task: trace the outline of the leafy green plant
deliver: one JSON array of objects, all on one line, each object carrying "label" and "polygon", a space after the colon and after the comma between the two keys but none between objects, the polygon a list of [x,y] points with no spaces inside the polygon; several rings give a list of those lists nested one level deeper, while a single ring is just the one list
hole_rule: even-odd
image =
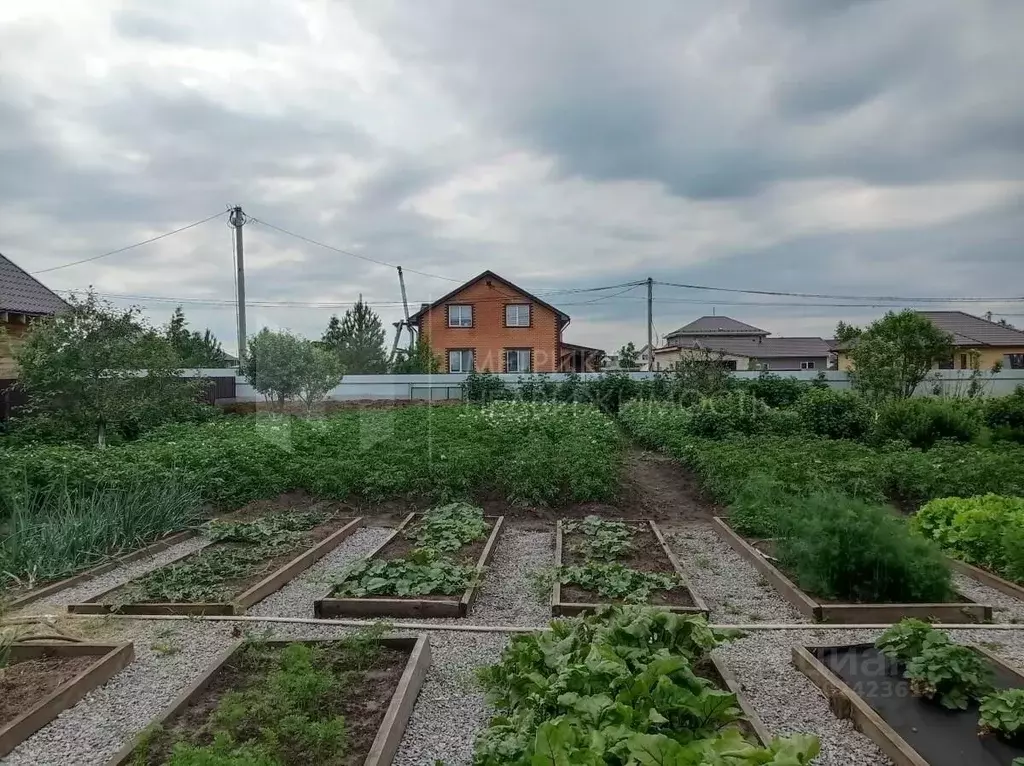
[{"label": "leafy green plant", "polygon": [[982,426],[982,421],[978,408],[974,403],[953,399],[919,397],[910,399],[894,400],[881,404],[877,409],[871,435],[876,442],[883,442],[893,440],[904,441],[917,448],[930,449],[939,441],[945,439],[961,442],[969,442],[978,437]]},{"label": "leafy green plant", "polygon": [[991,690],[992,671],[985,659],[968,647],[951,642],[946,634],[940,631],[936,631],[924,638],[920,652],[907,662],[905,676],[910,682],[911,691],[914,695],[935,701],[947,709],[966,710],[972,700],[979,699]]},{"label": "leafy green plant", "polygon": [[832,439],[860,439],[868,432],[871,421],[871,411],[865,400],[857,393],[824,388],[816,388],[809,391],[798,401],[796,408],[803,426],[812,433]]},{"label": "leafy green plant", "polygon": [[652,594],[658,591],[669,591],[680,586],[679,577],[669,574],[645,572],[629,568],[619,563],[588,562],[581,566],[562,566],[558,575],[561,583],[565,585],[574,585],[597,594],[602,598],[619,599],[632,603],[641,603],[649,601]]},{"label": "leafy green plant", "polygon": [[364,559],[345,572],[333,591],[335,596],[343,597],[443,595],[452,595],[463,592],[474,580],[477,571],[474,566],[461,565],[444,557],[433,549],[417,549],[405,558],[386,560]]},{"label": "leafy green plant", "polygon": [[875,644],[882,654],[898,662],[906,663],[921,653],[926,639],[936,633],[935,629],[927,623],[914,618],[905,618],[883,632]]},{"label": "leafy green plant", "polygon": [[430,548],[440,552],[453,553],[468,544],[486,537],[489,525],[485,519],[481,508],[465,503],[458,502],[430,509],[423,513],[421,520],[408,536],[423,548]]},{"label": "leafy green plant", "polygon": [[1019,741],[1024,734],[1024,689],[1016,688],[998,691],[983,698],[980,704],[980,713],[979,728],[982,735],[995,734],[1009,741]]},{"label": "leafy green plant", "polygon": [[567,534],[579,536],[572,542],[573,550],[589,560],[610,561],[624,556],[632,550],[634,533],[630,526],[624,522],[607,520],[591,515],[579,521],[567,521],[562,526]]}]

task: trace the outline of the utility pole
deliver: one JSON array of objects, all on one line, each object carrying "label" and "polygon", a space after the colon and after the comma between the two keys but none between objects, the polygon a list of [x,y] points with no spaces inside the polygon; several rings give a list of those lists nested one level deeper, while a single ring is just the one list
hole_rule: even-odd
[{"label": "utility pole", "polygon": [[246,352],[246,313],[244,264],[243,227],[247,220],[241,206],[235,206],[230,210],[229,221],[234,228],[234,244],[237,273],[236,279],[237,303],[237,340],[239,364],[244,363]]},{"label": "utility pole", "polygon": [[647,341],[648,363],[648,371],[654,371],[653,323],[653,279],[648,277],[646,281],[647,285]]}]

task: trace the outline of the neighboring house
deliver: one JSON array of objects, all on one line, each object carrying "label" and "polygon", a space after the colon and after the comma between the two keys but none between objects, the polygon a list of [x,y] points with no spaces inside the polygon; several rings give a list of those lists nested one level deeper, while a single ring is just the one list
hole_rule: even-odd
[{"label": "neighboring house", "polygon": [[655,349],[655,370],[670,369],[684,358],[708,352],[715,354],[728,369],[745,370],[751,369],[776,371],[825,370],[829,365],[830,348],[827,341],[813,337],[771,338],[768,331],[725,316],[704,316],[666,335],[666,346]]},{"label": "neighboring house", "polygon": [[485,271],[434,302],[424,305],[410,318],[441,359],[443,372],[464,373],[474,370],[507,373],[558,372],[564,370],[585,371],[588,358],[594,359],[598,350],[562,342],[561,334],[571,319],[567,314],[491,271]]},{"label": "neighboring house", "polygon": [[[938,328],[952,335],[954,342],[954,355],[950,358],[934,366],[939,369],[949,369],[968,370],[972,369],[991,370],[999,363],[1004,369],[1024,369],[1024,332],[960,311],[919,311],[921,315],[926,317]],[[841,347],[838,366],[840,370],[852,370],[852,362]]]},{"label": "neighboring house", "polygon": [[[618,353],[614,353],[604,357],[601,366],[601,371],[620,371],[623,369],[620,364],[620,357]],[[634,371],[645,371],[648,369],[649,355],[649,346],[646,344],[637,351],[637,362],[638,366]]]},{"label": "neighboring house", "polygon": [[26,333],[30,322],[37,317],[52,315],[68,307],[65,301],[0,253],[0,324],[6,332],[6,340],[0,340],[0,388],[5,388],[4,382],[17,378],[17,370],[13,358],[13,351]]},{"label": "neighboring house", "polygon": [[563,342],[561,344],[560,372],[598,372],[602,370],[605,357],[605,352],[601,349]]}]

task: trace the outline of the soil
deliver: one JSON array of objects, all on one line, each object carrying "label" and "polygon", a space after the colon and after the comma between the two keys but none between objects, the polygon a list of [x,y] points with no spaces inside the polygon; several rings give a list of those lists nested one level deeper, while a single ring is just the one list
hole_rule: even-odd
[{"label": "soil", "polygon": [[[625,566],[639,571],[677,575],[677,571],[665,554],[659,542],[649,526],[641,521],[633,524],[635,532],[630,555],[617,561]],[[607,599],[593,592],[574,585],[562,584],[560,591],[561,603],[580,603],[589,604],[612,603],[624,603],[620,600]],[[668,591],[653,592],[650,603],[657,605],[686,606],[695,606],[692,596],[684,586]],[[562,565],[586,565],[586,558],[575,551],[575,542],[581,535],[563,533]]]},{"label": "soil", "polygon": [[[488,527],[484,537],[462,547],[450,556],[460,565],[476,567],[489,538],[493,530],[494,524],[492,519],[486,518]],[[415,542],[405,535],[404,531],[394,537],[378,552],[371,557],[375,560],[391,560],[406,557],[417,547]],[[415,596],[401,596],[393,595],[364,597],[370,599],[381,598],[416,601],[431,598],[431,594],[424,594]],[[433,597],[457,600],[461,597],[461,593],[443,596]],[[410,528],[416,524],[416,520],[412,521]]]},{"label": "soil", "polygon": [[[263,561],[259,567],[251,571],[244,577],[226,581],[221,584],[224,590],[233,594],[232,598],[237,597],[272,573],[320,542],[353,520],[350,516],[335,516],[328,521],[303,533],[301,538],[296,544],[273,558]],[[132,581],[103,594],[97,600],[101,603],[143,603],[130,597],[135,587]],[[220,551],[248,547],[239,543],[214,543],[173,563],[177,565],[193,561],[200,557],[215,555]],[[257,514],[254,510],[247,510],[259,503],[254,503],[237,513],[246,513],[240,516],[235,514],[222,518],[234,521],[250,521],[266,517],[272,513]],[[322,508],[315,503],[313,507],[294,505],[295,510],[316,510]],[[279,506],[273,512],[283,512]]]},{"label": "soil", "polygon": [[[814,649],[815,656],[850,687],[931,766],[1009,766],[1014,758],[1024,756],[1024,747],[1011,745],[994,736],[978,737],[978,705],[974,703],[965,711],[949,711],[935,703],[912,696],[901,665],[886,658],[871,645]],[[1021,677],[993,664],[996,688],[1001,689],[1021,686]]]},{"label": "soil", "polygon": [[[324,719],[339,715],[345,718],[346,746],[343,762],[346,766],[363,764],[376,736],[409,658],[409,651],[381,648],[368,670],[352,672],[349,651],[342,642],[315,642],[330,653],[330,659],[340,687],[346,691],[337,708],[320,710]],[[210,718],[226,693],[245,689],[263,678],[276,668],[276,663],[267,661],[256,666],[240,661],[238,652],[216,671],[210,684],[192,700],[183,712],[165,725],[164,730],[150,745],[144,764],[155,766],[166,763],[175,742],[184,740],[200,745],[211,744]],[[311,763],[308,759],[297,753],[296,763]],[[273,657],[284,647],[274,646]]]},{"label": "soil", "polygon": [[0,727],[4,726],[29,710],[40,702],[62,685],[70,681],[99,660],[99,656],[87,655],[75,657],[50,657],[20,661],[6,667],[0,674]]}]

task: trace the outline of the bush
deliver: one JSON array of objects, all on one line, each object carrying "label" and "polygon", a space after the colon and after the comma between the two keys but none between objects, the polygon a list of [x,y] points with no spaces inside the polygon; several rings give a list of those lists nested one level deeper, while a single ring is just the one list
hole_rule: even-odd
[{"label": "bush", "polygon": [[497,375],[489,372],[478,372],[473,370],[468,375],[463,385],[463,395],[466,402],[478,404],[486,404],[492,401],[512,398],[512,392]]},{"label": "bush", "polygon": [[770,539],[778,537],[785,518],[791,510],[793,503],[793,495],[785,490],[785,486],[761,476],[754,478],[744,485],[735,500],[729,507],[729,524],[742,534],[755,538]]},{"label": "bush", "polygon": [[754,396],[772,407],[779,408],[791,407],[797,404],[800,400],[811,388],[811,384],[793,377],[783,378],[765,371],[761,373],[757,379],[747,383],[746,390]]},{"label": "bush", "polygon": [[1024,386],[1018,386],[1014,393],[1008,396],[1000,397],[993,397],[984,401],[984,416],[986,425],[992,430],[996,438],[1006,439],[1024,443]]},{"label": "bush", "polygon": [[872,431],[872,440],[878,443],[889,441],[904,441],[919,449],[929,449],[942,439],[965,443],[973,441],[980,433],[982,422],[976,406],[972,403],[965,403],[958,400],[952,400],[923,397],[886,402],[878,409]]},{"label": "bush", "polygon": [[870,409],[864,399],[857,393],[824,388],[812,388],[798,402],[796,408],[803,426],[812,433],[832,439],[859,440],[869,431],[871,417]]},{"label": "bush", "polygon": [[887,507],[862,501],[834,493],[823,493],[794,502],[793,510],[783,520],[777,554],[783,566],[803,589],[823,598],[866,603],[921,603],[946,601],[953,593],[950,571],[937,546],[932,542],[911,534],[906,524]]}]

